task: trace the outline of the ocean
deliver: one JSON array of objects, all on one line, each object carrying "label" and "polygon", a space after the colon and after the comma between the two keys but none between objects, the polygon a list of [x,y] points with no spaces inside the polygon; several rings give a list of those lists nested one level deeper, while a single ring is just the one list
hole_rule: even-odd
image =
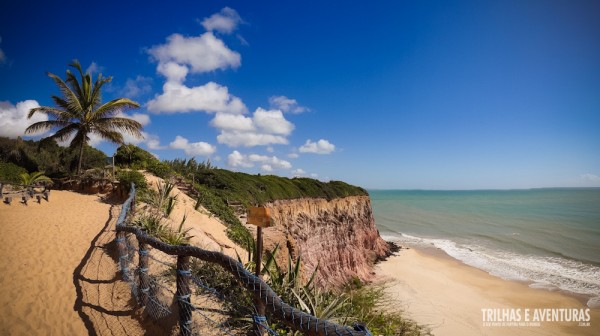
[{"label": "ocean", "polygon": [[464,263],[505,279],[530,282],[530,287],[552,290],[564,290],[589,297],[588,307],[600,308],[600,188],[585,189],[542,189],[520,190],[446,191],[370,190],[376,224],[383,238],[405,246],[420,247],[436,247]]}]

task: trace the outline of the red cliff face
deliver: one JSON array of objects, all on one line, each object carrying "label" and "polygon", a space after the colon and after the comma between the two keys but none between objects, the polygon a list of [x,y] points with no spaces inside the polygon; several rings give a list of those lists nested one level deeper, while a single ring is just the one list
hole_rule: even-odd
[{"label": "red cliff face", "polygon": [[311,199],[281,200],[266,204],[271,210],[271,216],[274,220],[274,226],[263,231],[265,249],[272,250],[277,243],[280,247],[278,263],[287,262],[288,250],[294,260],[301,255],[304,276],[312,274],[313,270],[319,265],[317,283],[328,288],[333,288],[345,283],[353,277],[357,277],[364,281],[372,279],[372,267],[377,258],[383,258],[389,254],[389,248],[386,242],[380,237],[375,225],[369,196],[353,196],[329,201],[322,199]]}]

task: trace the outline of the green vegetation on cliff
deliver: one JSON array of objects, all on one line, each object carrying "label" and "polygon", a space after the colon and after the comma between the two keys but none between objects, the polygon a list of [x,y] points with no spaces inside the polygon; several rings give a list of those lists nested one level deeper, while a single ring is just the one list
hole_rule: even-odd
[{"label": "green vegetation on cliff", "polygon": [[169,161],[159,161],[150,153],[133,145],[124,145],[118,148],[115,158],[116,163],[122,166],[134,169],[145,169],[159,177],[166,179],[176,175],[182,177],[189,183],[193,183],[193,187],[198,193],[197,202],[202,205],[228,225],[228,234],[231,239],[242,246],[247,246],[252,237],[239,220],[229,203],[238,202],[245,206],[260,205],[277,200],[285,199],[316,198],[332,199],[350,196],[359,196],[368,195],[367,190],[339,181],[323,182],[308,178],[288,178],[271,175],[255,175],[214,168],[210,161],[198,162],[194,159],[177,159]]},{"label": "green vegetation on cliff", "polygon": [[368,195],[366,190],[339,181],[323,182],[317,180],[305,178],[295,178],[291,179],[272,175],[253,175],[220,169],[202,169],[193,173],[194,186],[199,193],[198,201],[222,220],[230,225],[228,232],[230,238],[242,246],[246,246],[246,242],[251,240],[249,233],[241,224],[228,202],[239,202],[244,206],[261,205],[268,202],[284,199],[313,198],[322,198],[331,199],[350,196],[363,195]]},{"label": "green vegetation on cliff", "polygon": [[323,182],[308,178],[288,178],[271,175],[253,175],[220,169],[199,170],[195,175],[195,181],[207,187],[222,199],[241,202],[244,206],[258,205],[277,200],[286,199],[311,198],[324,198],[329,200],[343,197],[368,195],[367,191],[362,188],[350,185],[340,181]]}]

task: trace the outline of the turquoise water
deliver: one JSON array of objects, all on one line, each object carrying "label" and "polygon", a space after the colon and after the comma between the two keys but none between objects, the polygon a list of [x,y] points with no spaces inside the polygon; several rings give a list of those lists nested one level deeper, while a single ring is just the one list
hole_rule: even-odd
[{"label": "turquoise water", "polygon": [[551,290],[561,289],[589,296],[588,306],[600,308],[600,188],[588,189],[542,189],[499,191],[416,191],[380,190],[370,191],[376,224],[384,238],[404,245],[421,246],[434,246],[443,250],[451,256],[465,263],[503,278],[531,282],[531,287],[544,288]]}]

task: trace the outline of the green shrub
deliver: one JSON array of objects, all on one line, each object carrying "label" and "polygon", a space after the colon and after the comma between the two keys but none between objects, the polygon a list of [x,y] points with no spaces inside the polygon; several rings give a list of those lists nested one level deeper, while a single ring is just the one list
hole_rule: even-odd
[{"label": "green shrub", "polygon": [[143,193],[147,188],[147,184],[144,176],[140,172],[132,170],[122,170],[117,173],[117,179],[124,191],[129,192],[132,181],[136,187],[136,191]]},{"label": "green shrub", "polygon": [[147,165],[146,169],[151,173],[156,176],[161,178],[166,179],[171,175],[173,174],[173,171],[168,164],[159,161],[155,159],[155,160],[148,162]]},{"label": "green shrub", "polygon": [[20,183],[21,179],[21,174],[26,174],[27,170],[26,169],[9,162],[0,162],[0,181],[5,182]]},{"label": "green shrub", "polygon": [[267,203],[276,200],[305,198],[303,197],[332,199],[350,196],[361,196],[368,195],[367,190],[338,181],[324,182],[307,178],[295,178],[291,179],[272,175],[253,175],[219,169],[199,170],[195,175],[195,181],[211,190],[213,194],[224,201],[231,200],[236,200],[247,206]]},{"label": "green shrub", "polygon": [[[0,161],[12,163],[25,169],[30,172],[37,171],[45,171],[47,176],[55,178],[68,176],[76,170],[79,156],[79,148],[70,148],[60,147],[54,140],[45,138],[38,141],[30,140],[23,140],[22,138],[12,139],[0,137]],[[84,160],[81,167],[85,170],[95,168],[102,168],[107,164],[106,155],[102,152],[87,145],[84,148]]]}]

